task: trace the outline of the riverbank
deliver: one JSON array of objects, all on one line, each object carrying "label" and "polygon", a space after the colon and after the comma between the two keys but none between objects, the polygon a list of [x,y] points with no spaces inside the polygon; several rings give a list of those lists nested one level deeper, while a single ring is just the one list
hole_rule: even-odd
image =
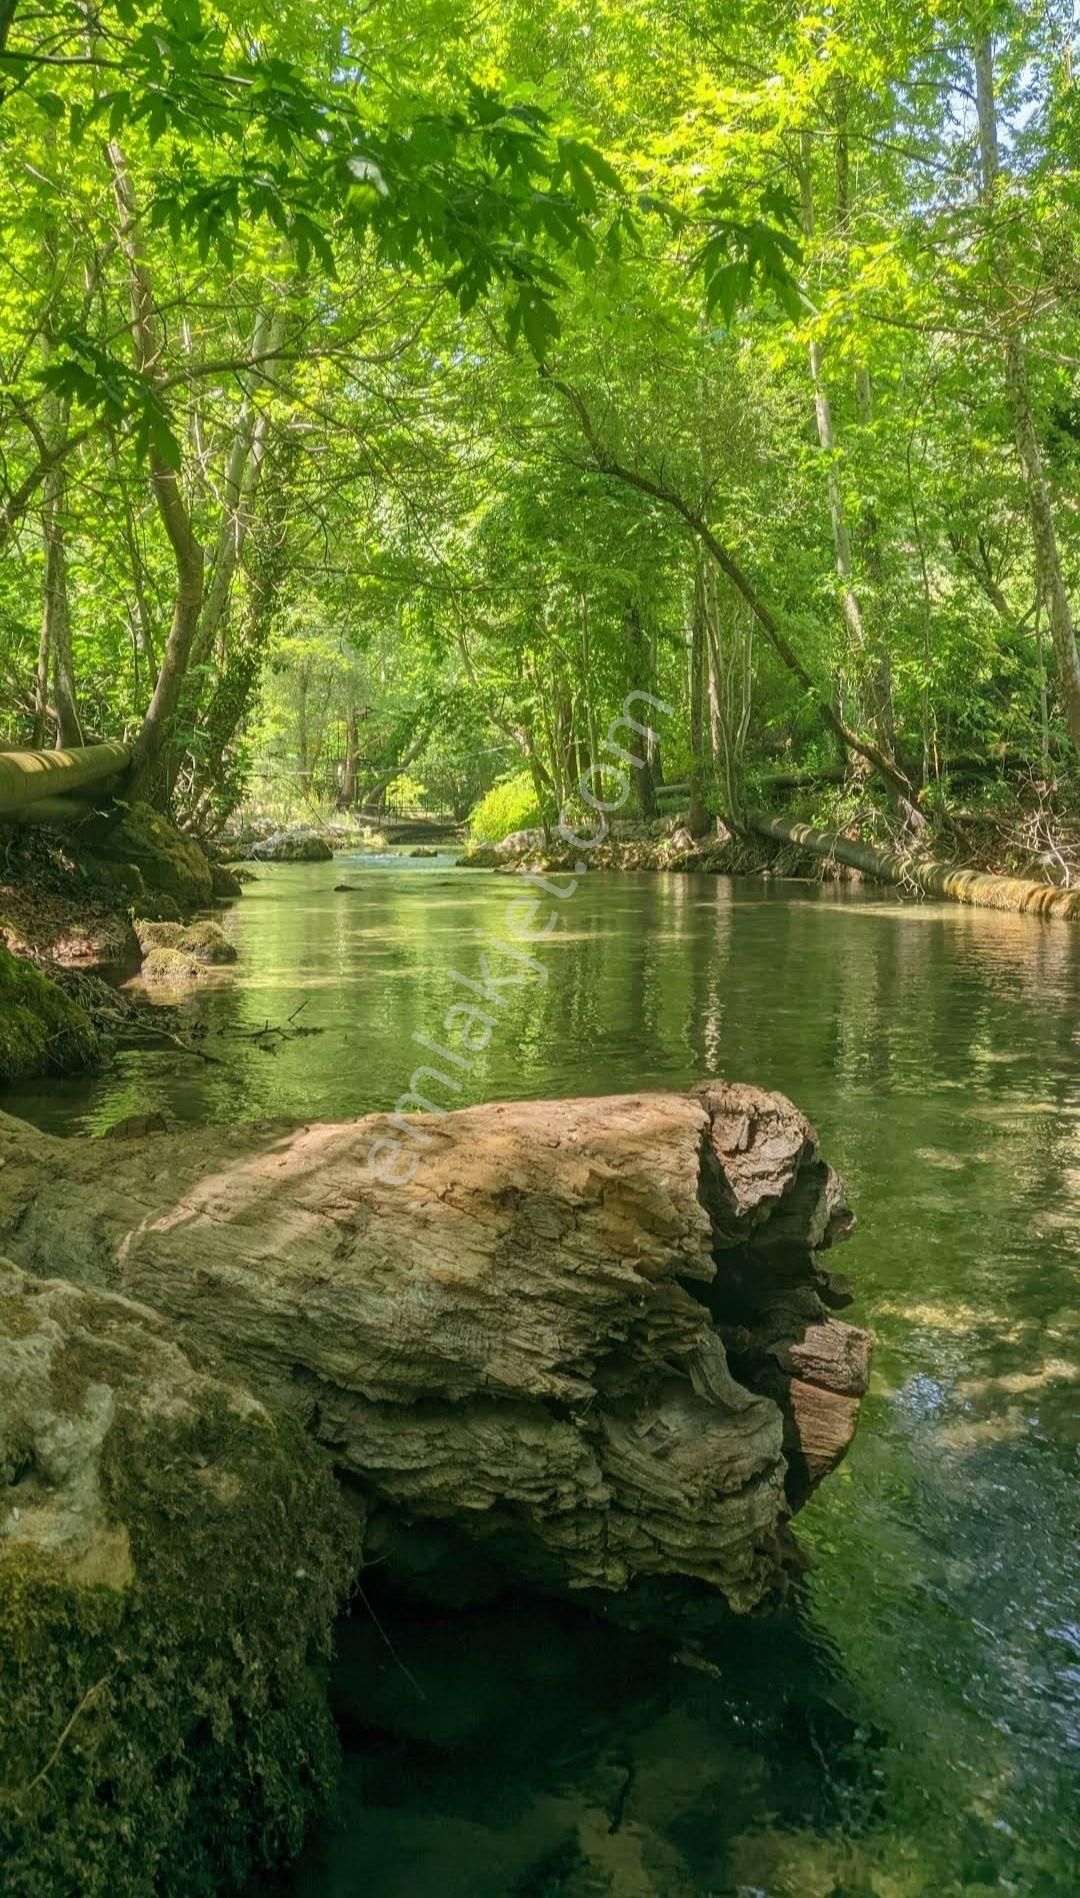
[{"label": "riverbank", "polygon": [[[914,827],[900,824],[891,810],[851,787],[790,798],[777,811],[760,811],[737,833],[716,818],[705,835],[692,836],[683,812],[650,823],[614,818],[608,834],[593,844],[582,825],[580,846],[540,830],[518,831],[496,842],[473,842],[458,859],[462,867],[556,873],[611,870],[789,878],[812,883],[899,883],[907,895],[919,898],[918,865],[946,866],[948,872],[1017,880],[1052,894],[1080,888],[1080,818],[1068,794],[1048,802],[1044,787],[1011,784],[1001,780],[981,800],[929,809]],[[829,838],[863,853],[865,862],[841,861],[829,846]],[[885,858],[911,868],[913,874],[886,872]],[[796,833],[786,837],[762,834],[767,824]],[[875,852],[882,860],[878,875],[871,866]],[[1040,907],[1035,896],[1020,907]]]},{"label": "riverbank", "polygon": [[235,951],[207,912],[241,894],[241,880],[148,806],[133,805],[79,824],[78,831],[12,826],[4,834],[0,883],[0,972],[9,1003],[0,1055],[0,1084],[35,1075],[66,1074],[107,1061],[121,1037],[140,1032],[142,1009],[129,984],[137,979],[146,989],[193,980],[235,958]]}]

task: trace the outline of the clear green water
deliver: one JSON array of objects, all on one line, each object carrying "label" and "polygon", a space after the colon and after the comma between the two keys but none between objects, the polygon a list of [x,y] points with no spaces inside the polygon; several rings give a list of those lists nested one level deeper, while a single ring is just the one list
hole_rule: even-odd
[{"label": "clear green water", "polygon": [[[583,880],[539,954],[548,974],[511,991],[498,1032],[453,1102],[681,1084],[711,1070],[786,1090],[817,1121],[828,1156],[848,1174],[862,1223],[843,1263],[858,1279],[858,1315],[879,1338],[873,1388],[851,1457],[799,1519],[815,1562],[804,1610],[718,1645],[706,1674],[625,1635],[544,1604],[513,1602],[439,1622],[378,1601],[396,1661],[362,1605],[344,1630],[336,1683],[348,1749],[337,1811],[298,1871],[299,1898],[586,1898],[593,1893],[808,1898],[1080,1891],[1076,1789],[1080,1739],[1080,1588],[1076,1567],[1079,1344],[1074,1310],[1080,1225],[1080,929],[871,895],[709,879],[593,875]],[[207,1065],[166,1049],[129,1052],[105,1078],[21,1092],[9,1109],[59,1130],[101,1129],[119,1115],[159,1107],[175,1118],[223,1122],[269,1112],[338,1118],[392,1105],[419,1058],[411,1032],[433,1037],[456,992],[448,970],[476,975],[482,935],[501,935],[517,881],[434,866],[391,868],[339,861],[270,870],[225,919],[241,951],[235,975],[185,1003],[224,1065]],[[269,1053],[225,1033],[283,1020],[303,1001],[302,1020],[325,1031]]]}]

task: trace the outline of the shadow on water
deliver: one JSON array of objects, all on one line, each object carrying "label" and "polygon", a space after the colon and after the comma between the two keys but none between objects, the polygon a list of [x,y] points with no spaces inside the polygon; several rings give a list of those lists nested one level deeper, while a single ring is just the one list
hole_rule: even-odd
[{"label": "shadow on water", "polygon": [[[672,1661],[671,1652],[548,1604],[507,1600],[442,1618],[406,1607],[374,1570],[364,1588],[420,1699],[360,1603],[344,1631],[338,1677],[348,1749],[337,1816],[297,1874],[301,1898],[547,1894],[768,1894],[768,1898],[1060,1898],[1080,1890],[1076,1787],[1080,1734],[1080,1581],[1076,1566],[1079,1345],[1075,1308],[1080,1224],[1080,929],[878,894],[698,878],[588,875],[566,901],[528,979],[507,988],[490,1045],[442,1093],[446,1103],[681,1086],[710,1071],[784,1090],[817,1121],[828,1157],[846,1173],[862,1223],[848,1258],[860,1298],[853,1315],[877,1334],[874,1381],[852,1453],[797,1520],[813,1562],[799,1620],[738,1626],[705,1647],[719,1675]],[[130,1112],[219,1125],[272,1113],[333,1120],[392,1106],[420,1063],[440,1064],[413,1036],[443,1041],[443,1015],[504,933],[518,880],[432,865],[375,867],[343,862],[271,869],[225,917],[241,953],[235,978],[187,997],[181,1017],[222,1059],[212,1066],[165,1049],[128,1050],[108,1074],[9,1095],[7,1107],[57,1131],[98,1131]],[[320,1034],[267,1051],[236,1036],[285,1018],[299,1005]]]},{"label": "shadow on water", "polygon": [[863,1727],[835,1657],[791,1615],[715,1627],[707,1640],[680,1643],[674,1598],[670,1637],[640,1634],[559,1603],[514,1595],[440,1617],[373,1583],[340,1631],[334,1700],[347,1751],[339,1811],[296,1878],[297,1898],[351,1894],[362,1865],[367,1888],[392,1897],[543,1898],[544,1894],[733,1893],[745,1889],[743,1841],[765,1826],[795,1834],[861,1834],[881,1819],[880,1738]]}]

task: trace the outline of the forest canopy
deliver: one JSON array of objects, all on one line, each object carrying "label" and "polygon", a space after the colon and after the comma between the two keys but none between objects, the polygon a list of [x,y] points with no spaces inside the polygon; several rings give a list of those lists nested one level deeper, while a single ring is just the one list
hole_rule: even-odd
[{"label": "forest canopy", "polygon": [[247,799],[295,813],[384,805],[481,815],[480,827],[549,818],[601,756],[600,739],[630,691],[651,692],[670,708],[637,786],[643,815],[654,816],[663,779],[689,783],[693,809],[734,819],[784,772],[848,775],[912,822],[947,798],[952,774],[974,758],[1009,758],[1043,798],[1074,780],[1080,743],[1080,661],[1072,602],[1080,564],[1080,273],[1076,19],[1056,5],[799,9],[713,4],[494,6],[175,0],[0,0],[0,653],[7,743],[52,747],[123,737],[133,746],[132,787],[205,837]]}]

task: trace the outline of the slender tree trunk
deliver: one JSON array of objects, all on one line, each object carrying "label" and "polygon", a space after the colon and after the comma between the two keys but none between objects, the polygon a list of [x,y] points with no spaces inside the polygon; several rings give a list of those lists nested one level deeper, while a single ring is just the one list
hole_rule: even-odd
[{"label": "slender tree trunk", "polygon": [[704,725],[704,698],[705,658],[707,639],[703,562],[699,554],[695,557],[689,671],[690,746],[691,750],[689,824],[691,835],[696,837],[704,835],[708,827],[708,814],[702,793],[702,779],[705,748]]},{"label": "slender tree trunk", "polygon": [[[885,641],[868,635],[863,606],[856,581],[853,541],[837,470],[837,445],[832,407],[825,378],[821,346],[816,336],[811,337],[808,353],[818,441],[826,462],[827,497],[843,619],[855,658],[856,672],[864,686],[869,671],[869,702],[866,709],[871,726],[891,756],[896,753],[892,706],[891,666]],[[802,134],[801,172],[803,232],[809,243],[815,235],[815,221],[810,135]],[[846,239],[850,214],[846,133],[841,123],[837,141],[837,220]],[[865,368],[857,374],[861,419],[869,420],[871,386]]]},{"label": "slender tree trunk", "polygon": [[48,616],[43,607],[34,688],[34,711],[31,742],[32,749],[41,749],[44,745],[45,733],[48,714],[48,685],[50,656]]},{"label": "slender tree trunk", "polygon": [[[632,597],[625,608],[624,629],[630,664],[630,682],[633,690],[651,693],[654,684],[651,663],[651,648],[646,639],[639,602]],[[656,819],[659,809],[656,789],[657,781],[652,746],[646,742],[641,762],[635,773],[641,816],[648,821]]]},{"label": "slender tree trunk", "polygon": [[[146,797],[155,782],[162,753],[177,707],[199,621],[204,595],[204,557],[185,503],[178,476],[152,444],[149,453],[152,492],[175,559],[176,588],[170,629],[151,700],[133,747],[129,794]],[[121,147],[113,140],[108,151],[119,218],[121,244],[128,263],[134,351],[138,369],[152,386],[161,380],[161,345],[134,193]]]},{"label": "slender tree trunk", "polygon": [[[211,653],[214,638],[225,616],[231,588],[254,515],[254,507],[260,485],[270,427],[269,414],[255,406],[251,390],[246,391],[237,420],[223,483],[222,512],[206,595],[191,658],[193,668],[205,663]],[[251,359],[255,363],[280,345],[283,326],[279,317],[263,309],[257,317],[251,339]]]},{"label": "slender tree trunk", "polygon": [[599,750],[592,677],[592,666],[590,644],[590,631],[587,593],[583,590],[581,596],[581,639],[584,697],[586,712],[588,736],[589,765],[594,774],[599,763]]},{"label": "slender tree trunk", "polygon": [[974,50],[983,200],[991,223],[989,239],[999,293],[996,299],[1006,394],[1011,411],[1016,448],[1024,476],[1039,591],[1044,602],[1058,666],[1066,725],[1075,748],[1080,754],[1080,648],[1063,573],[1042,449],[1035,425],[1022,335],[1005,305],[1008,289],[1004,261],[997,256],[993,222],[999,199],[1000,169],[992,42],[989,32],[978,38]]},{"label": "slender tree trunk", "polygon": [[63,515],[66,486],[63,467],[61,463],[51,470],[46,479],[42,519],[44,546],[43,622],[39,655],[42,647],[48,652],[57,725],[57,746],[63,748],[82,746],[83,739],[77,708],[71,642],[70,613],[67,577],[67,555]]},{"label": "slender tree trunk", "polygon": [[356,705],[350,701],[346,716],[346,744],[340,800],[342,808],[349,810],[355,806],[357,797],[358,760],[359,752],[359,722]]}]

